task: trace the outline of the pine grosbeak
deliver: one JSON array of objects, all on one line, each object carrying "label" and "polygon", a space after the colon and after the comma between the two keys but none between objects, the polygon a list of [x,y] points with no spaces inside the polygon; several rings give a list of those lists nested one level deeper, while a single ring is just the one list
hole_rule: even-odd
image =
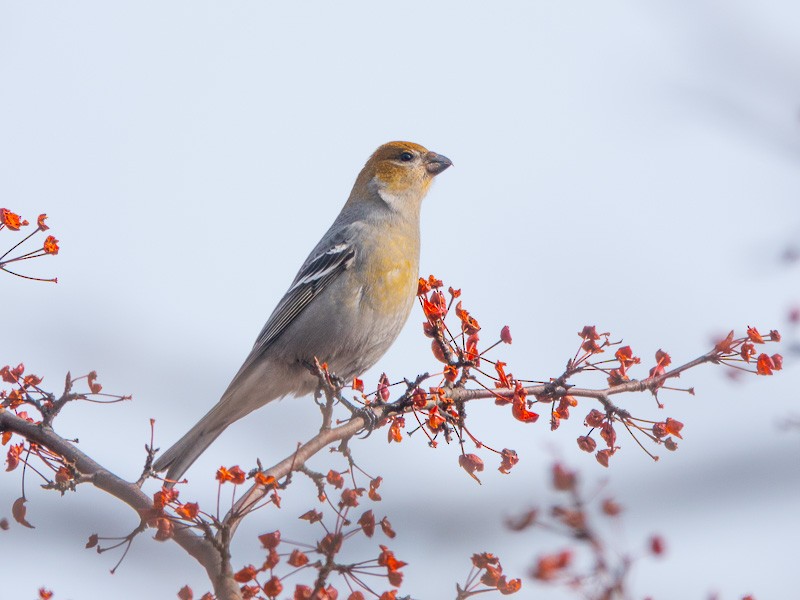
[{"label": "pine grosbeak", "polygon": [[154,471],[167,470],[167,480],[177,480],[219,435],[232,423],[267,403],[288,395],[304,395],[313,392],[318,382],[306,367],[316,359],[328,364],[330,371],[347,380],[362,373],[376,363],[397,337],[411,310],[417,286],[420,238],[419,225],[421,203],[434,177],[452,164],[449,159],[410,142],[390,142],[377,149],[359,174],[349,197],[337,218],[305,261],[291,285],[267,321],[248,356],[217,404],[186,434],[154,463]]}]

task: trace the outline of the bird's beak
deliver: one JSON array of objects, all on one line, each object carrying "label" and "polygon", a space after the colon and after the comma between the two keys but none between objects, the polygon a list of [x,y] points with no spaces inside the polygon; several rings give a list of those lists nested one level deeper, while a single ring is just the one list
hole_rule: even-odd
[{"label": "bird's beak", "polygon": [[425,167],[428,173],[434,176],[442,172],[452,165],[452,161],[444,156],[433,152],[429,152],[424,156]]}]

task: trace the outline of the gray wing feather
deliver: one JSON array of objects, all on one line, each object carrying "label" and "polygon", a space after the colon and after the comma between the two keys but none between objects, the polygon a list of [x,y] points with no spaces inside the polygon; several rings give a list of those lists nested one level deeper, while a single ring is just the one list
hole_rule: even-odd
[{"label": "gray wing feather", "polygon": [[254,351],[264,351],[276,340],[285,329],[312,301],[319,294],[344,271],[349,267],[355,257],[355,250],[346,244],[340,244],[320,255],[314,257],[304,265],[289,290],[276,308],[259,335],[254,346]]},{"label": "gray wing feather", "polygon": [[355,259],[355,249],[351,242],[353,235],[360,224],[354,223],[329,240],[325,240],[317,246],[302,266],[289,289],[270,316],[259,335],[251,352],[235,377],[234,381],[260,358],[263,354],[281,335],[292,322],[306,309],[313,300],[317,296],[350,267]]}]

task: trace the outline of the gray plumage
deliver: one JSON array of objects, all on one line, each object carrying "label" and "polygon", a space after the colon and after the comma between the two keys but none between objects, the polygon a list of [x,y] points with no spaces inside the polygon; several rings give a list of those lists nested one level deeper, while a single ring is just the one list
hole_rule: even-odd
[{"label": "gray plumage", "polygon": [[[289,395],[305,395],[314,391],[318,382],[305,366],[315,359],[328,363],[330,370],[347,381],[375,364],[395,340],[406,320],[414,301],[419,265],[419,209],[431,178],[450,165],[450,161],[415,144],[395,142],[380,147],[361,172],[348,201],[330,228],[305,261],[288,290],[268,319],[249,354],[217,404],[177,442],[157,459],[153,467],[155,471],[167,470],[166,479],[174,481],[180,479],[188,468],[229,425],[270,401]],[[405,157],[397,158],[401,152],[413,152],[415,164],[406,165]],[[390,177],[404,177],[402,188],[384,180]]]}]

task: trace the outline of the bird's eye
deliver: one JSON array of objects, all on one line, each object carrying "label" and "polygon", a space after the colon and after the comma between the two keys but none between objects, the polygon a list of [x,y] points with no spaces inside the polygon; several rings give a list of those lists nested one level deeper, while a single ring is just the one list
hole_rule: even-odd
[{"label": "bird's eye", "polygon": [[406,151],[400,154],[400,159],[405,162],[409,162],[409,161],[413,160],[414,156],[411,152]]}]

